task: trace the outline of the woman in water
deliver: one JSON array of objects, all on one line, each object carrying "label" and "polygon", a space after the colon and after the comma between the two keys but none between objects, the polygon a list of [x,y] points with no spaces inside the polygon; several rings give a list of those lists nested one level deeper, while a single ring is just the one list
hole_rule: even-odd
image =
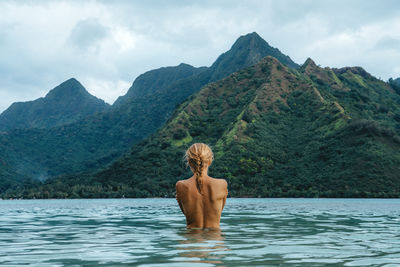
[{"label": "woman in water", "polygon": [[186,218],[187,228],[219,228],[221,214],[225,204],[228,192],[227,187],[227,182],[223,179],[216,179],[208,176],[208,168],[211,164],[213,160],[213,153],[208,145],[201,143],[195,143],[186,151],[185,158],[194,175],[189,179],[178,181],[176,185],[176,198],[181,209]]}]

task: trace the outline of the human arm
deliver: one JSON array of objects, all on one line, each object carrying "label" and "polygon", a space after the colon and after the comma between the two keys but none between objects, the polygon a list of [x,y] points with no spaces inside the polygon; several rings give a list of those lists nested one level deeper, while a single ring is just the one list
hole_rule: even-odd
[{"label": "human arm", "polygon": [[181,210],[183,214],[185,214],[183,208],[181,201],[180,195],[181,187],[180,189],[181,185],[180,181],[179,180],[176,184],[176,199]]},{"label": "human arm", "polygon": [[224,181],[223,185],[224,183],[223,187],[225,192],[224,198],[223,196],[222,211],[225,205],[228,193],[228,190],[227,183],[224,179],[223,181]]}]

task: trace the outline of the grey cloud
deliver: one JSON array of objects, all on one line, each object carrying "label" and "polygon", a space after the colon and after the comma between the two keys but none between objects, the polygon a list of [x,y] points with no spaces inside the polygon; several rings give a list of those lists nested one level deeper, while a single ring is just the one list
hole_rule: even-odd
[{"label": "grey cloud", "polygon": [[72,30],[70,36],[68,40],[71,44],[77,48],[85,51],[96,46],[100,41],[107,37],[109,32],[108,28],[102,25],[99,20],[94,18],[82,20],[77,22],[75,26]]}]

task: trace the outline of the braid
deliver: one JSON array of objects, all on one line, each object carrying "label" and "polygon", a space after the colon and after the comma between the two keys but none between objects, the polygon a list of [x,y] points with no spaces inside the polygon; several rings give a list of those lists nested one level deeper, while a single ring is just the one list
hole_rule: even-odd
[{"label": "braid", "polygon": [[202,171],[203,167],[203,161],[200,160],[200,164],[199,164],[196,176],[196,184],[199,192],[202,193],[203,180],[201,176]]},{"label": "braid", "polygon": [[196,186],[200,194],[202,192],[203,180],[202,173],[204,169],[207,165],[210,165],[213,159],[213,155],[211,150],[207,145],[200,143],[194,143],[186,152],[185,157],[189,166],[190,166],[193,172],[196,179]]}]

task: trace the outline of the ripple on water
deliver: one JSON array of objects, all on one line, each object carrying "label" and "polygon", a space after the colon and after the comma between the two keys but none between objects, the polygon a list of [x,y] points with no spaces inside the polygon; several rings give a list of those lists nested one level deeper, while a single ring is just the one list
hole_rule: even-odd
[{"label": "ripple on water", "polygon": [[95,266],[99,265],[110,266],[126,265],[147,266],[252,266],[284,265],[307,266],[400,266],[400,200],[350,199],[228,199],[221,221],[221,231],[195,231],[185,229],[185,221],[174,199],[100,199],[96,200],[40,200],[0,201],[0,265],[68,266],[75,265]]}]

